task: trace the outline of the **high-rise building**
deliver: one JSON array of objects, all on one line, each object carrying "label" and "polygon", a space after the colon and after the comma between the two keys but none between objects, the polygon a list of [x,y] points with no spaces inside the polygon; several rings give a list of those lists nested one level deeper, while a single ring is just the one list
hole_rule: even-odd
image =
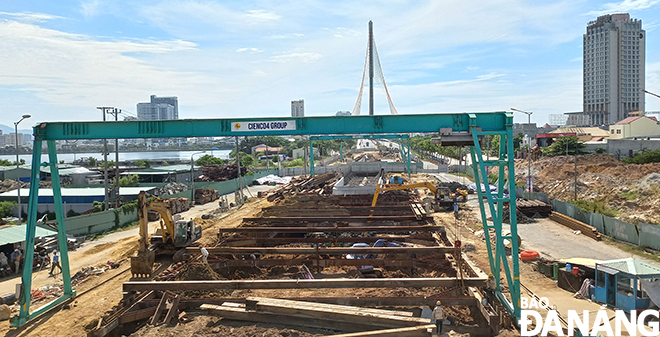
[{"label": "high-rise building", "polygon": [[588,22],[587,33],[583,35],[583,114],[588,116],[592,125],[606,125],[613,124],[627,117],[630,112],[644,110],[644,93],[640,91],[645,86],[645,42],[646,34],[642,27],[642,20],[630,19],[630,14],[611,14],[598,17],[596,21]]},{"label": "high-rise building", "polygon": [[291,117],[304,117],[304,100],[300,99],[302,100],[292,101],[291,102]]},{"label": "high-rise building", "polygon": [[171,120],[178,119],[178,97],[158,97],[155,95],[150,95],[150,103],[137,103],[137,114],[139,120]]}]

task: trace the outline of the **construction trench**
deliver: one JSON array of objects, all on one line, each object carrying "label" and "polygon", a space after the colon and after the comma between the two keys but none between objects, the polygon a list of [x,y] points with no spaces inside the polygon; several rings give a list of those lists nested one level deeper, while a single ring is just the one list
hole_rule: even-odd
[{"label": "construction trench", "polygon": [[202,261],[199,247],[188,247],[179,262],[163,261],[152,277],[145,279],[134,278],[123,284],[124,297],[119,305],[89,332],[87,336],[129,335],[146,324],[169,325],[185,324],[195,313],[221,317],[225,320],[247,322],[244,324],[269,323],[294,328],[314,329],[318,335],[377,336],[430,336],[436,325],[427,316],[439,300],[451,318],[443,330],[475,336],[494,336],[511,321],[507,311],[494,299],[484,300],[487,275],[464,257],[459,243],[448,239],[444,223],[437,223],[424,207],[421,198],[410,191],[386,191],[378,198],[378,206],[371,207],[373,195],[332,195],[332,188],[341,176],[330,173],[298,180],[272,191],[266,198],[274,203],[252,217],[244,217],[240,227],[219,229],[214,245],[204,245],[209,253],[207,262]]}]

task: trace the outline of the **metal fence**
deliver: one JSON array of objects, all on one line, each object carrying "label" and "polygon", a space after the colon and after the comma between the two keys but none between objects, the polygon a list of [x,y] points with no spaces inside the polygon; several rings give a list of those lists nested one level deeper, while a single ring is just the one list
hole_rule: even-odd
[{"label": "metal fence", "polygon": [[[554,199],[551,202],[555,212],[563,214],[590,225],[597,229],[599,233],[609,236],[617,240],[644,247],[660,250],[660,226],[658,225],[643,223],[633,224],[623,221],[601,214],[583,211],[578,207],[570,203]],[[543,193],[532,193],[532,198],[539,200],[548,199]]]}]

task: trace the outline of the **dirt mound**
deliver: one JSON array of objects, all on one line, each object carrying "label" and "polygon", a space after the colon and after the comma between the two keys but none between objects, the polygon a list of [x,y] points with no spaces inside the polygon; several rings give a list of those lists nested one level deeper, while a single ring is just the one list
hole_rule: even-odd
[{"label": "dirt mound", "polygon": [[208,264],[201,262],[190,262],[176,277],[176,281],[197,280],[222,280],[223,278],[218,275]]},{"label": "dirt mound", "polygon": [[644,177],[639,181],[638,186],[643,189],[648,189],[652,187],[653,186],[660,187],[660,173],[658,173],[654,172],[654,173],[649,174]]}]

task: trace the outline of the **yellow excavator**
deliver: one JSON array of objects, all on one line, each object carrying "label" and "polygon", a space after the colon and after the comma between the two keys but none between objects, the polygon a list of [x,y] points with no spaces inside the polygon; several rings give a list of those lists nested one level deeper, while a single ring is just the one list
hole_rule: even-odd
[{"label": "yellow excavator", "polygon": [[378,184],[375,191],[372,203],[372,207],[376,206],[378,197],[380,192],[394,190],[409,189],[427,187],[434,195],[433,201],[434,205],[440,207],[452,207],[454,202],[467,202],[468,192],[467,190],[457,189],[452,193],[448,187],[441,186],[437,186],[429,182],[420,182],[422,183],[406,184],[388,184],[382,185]]},{"label": "yellow excavator", "polygon": [[[168,201],[155,196],[149,195],[152,199],[148,201],[146,192],[140,191],[138,199],[139,237],[139,246],[137,255],[131,257],[131,271],[134,277],[150,277],[153,271],[153,265],[156,254],[175,253],[178,249],[188,247],[202,237],[202,229],[192,220],[175,220]],[[160,226],[150,238],[148,236],[148,210],[152,210],[158,212],[161,217]]]}]

